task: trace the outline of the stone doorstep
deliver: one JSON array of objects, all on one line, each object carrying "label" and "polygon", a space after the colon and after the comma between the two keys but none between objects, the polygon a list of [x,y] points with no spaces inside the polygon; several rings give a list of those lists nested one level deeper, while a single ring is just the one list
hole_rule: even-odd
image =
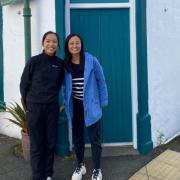
[{"label": "stone doorstep", "polygon": [[[102,157],[111,157],[115,156],[130,155],[139,155],[139,152],[130,145],[126,146],[116,146],[112,147],[102,146]],[[86,147],[85,152],[85,157],[90,157],[91,155],[91,149],[90,147]]]}]

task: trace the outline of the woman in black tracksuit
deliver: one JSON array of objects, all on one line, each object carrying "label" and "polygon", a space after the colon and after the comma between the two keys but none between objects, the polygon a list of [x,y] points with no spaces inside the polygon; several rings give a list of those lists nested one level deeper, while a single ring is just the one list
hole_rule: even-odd
[{"label": "woman in black tracksuit", "polygon": [[58,97],[62,82],[64,78],[64,68],[63,61],[55,55],[56,51],[59,46],[59,38],[57,34],[51,31],[46,32],[42,39],[43,52],[42,53],[31,58],[27,63],[24,69],[21,79],[20,86],[20,90],[22,98],[22,102],[26,111],[26,119],[28,124],[30,139],[30,150],[32,173],[32,180],[43,180],[45,179],[50,180],[53,174],[53,170],[54,152],[56,142],[57,122],[59,114],[59,110]]}]

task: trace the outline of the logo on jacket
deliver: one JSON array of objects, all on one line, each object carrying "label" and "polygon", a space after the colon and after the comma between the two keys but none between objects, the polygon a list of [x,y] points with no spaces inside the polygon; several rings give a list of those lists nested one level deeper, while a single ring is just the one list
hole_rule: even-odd
[{"label": "logo on jacket", "polygon": [[52,65],[53,68],[59,68],[59,66],[57,65]]}]

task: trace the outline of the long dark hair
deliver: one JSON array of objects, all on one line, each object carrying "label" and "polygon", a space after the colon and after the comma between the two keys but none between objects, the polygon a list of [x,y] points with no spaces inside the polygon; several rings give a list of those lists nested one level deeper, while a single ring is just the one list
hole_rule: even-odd
[{"label": "long dark hair", "polygon": [[[52,34],[54,34],[56,36],[58,44],[58,48],[60,48],[60,39],[58,34],[52,31],[49,31],[45,33],[42,38],[42,46],[44,42],[47,35]],[[54,56],[56,53],[55,51]],[[44,51],[43,50],[43,52],[44,52]]]},{"label": "long dark hair", "polygon": [[69,34],[66,39],[65,42],[64,50],[65,54],[65,59],[64,57],[65,63],[65,68],[69,74],[71,72],[71,68],[72,56],[70,52],[69,53],[68,45],[69,41],[71,38],[76,36],[80,39],[81,43],[80,59],[80,68],[82,71],[84,64],[84,58],[85,60],[84,53],[84,48],[83,41],[80,35],[78,34]]}]

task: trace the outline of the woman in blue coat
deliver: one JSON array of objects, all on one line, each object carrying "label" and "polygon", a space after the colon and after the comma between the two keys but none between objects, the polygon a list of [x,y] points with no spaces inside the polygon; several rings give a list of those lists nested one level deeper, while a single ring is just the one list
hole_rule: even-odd
[{"label": "woman in blue coat", "polygon": [[81,180],[83,175],[86,173],[86,170],[84,162],[84,150],[85,146],[84,137],[84,126],[88,127],[87,128],[89,137],[91,145],[92,155],[93,164],[94,168],[92,175],[92,180],[102,180],[102,175],[100,167],[101,155],[102,148],[101,148],[100,125],[100,119],[102,116],[102,108],[108,104],[108,97],[107,88],[102,68],[99,63],[96,57],[88,53],[84,52],[83,42],[80,36],[76,34],[71,34],[66,38],[65,47],[65,78],[63,94],[64,94],[65,108],[66,113],[68,118],[72,123],[72,134],[75,152],[77,160],[77,166],[72,176],[72,180]]}]

